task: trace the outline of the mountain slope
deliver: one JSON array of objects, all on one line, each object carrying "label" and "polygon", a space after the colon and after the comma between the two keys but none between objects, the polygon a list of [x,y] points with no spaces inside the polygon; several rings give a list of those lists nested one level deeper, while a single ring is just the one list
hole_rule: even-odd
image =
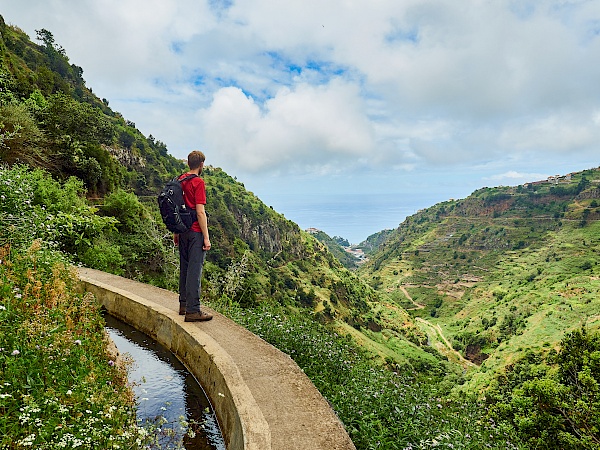
[{"label": "mountain slope", "polygon": [[121,114],[112,110],[105,99],[100,100],[85,83],[82,68],[70,62],[64,49],[55,42],[51,32],[42,29],[37,31],[41,45],[33,43],[26,34],[17,27],[7,25],[0,15],[0,160],[5,163],[23,162],[33,167],[43,167],[59,177],[76,176],[84,181],[89,195],[103,195],[119,187],[132,189],[139,193],[149,192],[163,184],[165,178],[173,176],[183,170],[184,165],[167,153],[166,145],[152,136],[146,137],[135,127],[135,123],[124,119]]},{"label": "mountain slope", "polygon": [[479,366],[469,386],[485,385],[495,372],[517,360],[530,351],[545,353],[556,347],[566,332],[585,326],[594,329],[600,328],[600,266],[596,263],[600,242],[600,170],[592,169],[566,176],[560,179],[514,187],[482,188],[463,200],[443,202],[407,218],[361,269],[360,276],[410,311],[413,317],[420,317],[439,327],[454,349]]},{"label": "mountain slope", "polygon": [[[321,242],[325,244],[330,252],[348,269],[355,269],[360,261],[357,257],[346,251],[344,248],[336,239],[332,238],[323,231],[318,230],[310,233]],[[349,245],[346,240],[343,244],[349,247]]]},{"label": "mountain slope", "polygon": [[209,225],[215,246],[207,255],[205,293],[207,299],[225,296],[245,306],[253,306],[263,302],[280,304],[301,315],[309,314],[319,321],[330,325],[345,334],[350,334],[369,351],[393,362],[422,364],[424,360],[434,367],[439,361],[420,346],[427,340],[402,308],[383,309],[384,298],[341,264],[322,242],[267,206],[240,183],[218,168],[207,167],[203,174],[207,188]]},{"label": "mountain slope", "polygon": [[[86,192],[100,215],[119,220],[99,233],[92,209],[86,210],[85,217],[73,207],[63,226],[70,231],[59,236],[61,248],[76,262],[172,289],[177,289],[177,253],[171,238],[158,217],[155,197],[159,187],[169,179],[185,170],[185,164],[169,155],[165,144],[150,136],[146,137],[129,121],[110,108],[108,100],[97,98],[85,83],[82,68],[71,63],[65,51],[47,30],[37,30],[39,44],[34,43],[18,27],[7,25],[0,16],[0,162],[10,167],[43,168],[51,173],[53,180],[44,179],[36,189],[35,206],[53,208],[48,204],[61,189],[56,183],[74,177],[84,181],[69,183],[77,193]],[[381,311],[379,294],[343,267],[324,245],[260,201],[241,184],[218,168],[207,167],[203,175],[206,181],[211,234],[213,246],[207,257],[203,292],[208,297],[223,297],[250,307],[261,302],[278,303],[299,314],[309,314],[319,321],[332,324],[360,338],[366,347],[392,361],[422,359],[435,363],[435,357],[419,348],[425,338],[400,307],[390,315]],[[380,331],[386,329],[393,339],[381,340]],[[403,356],[397,349],[410,348],[410,357]]]}]

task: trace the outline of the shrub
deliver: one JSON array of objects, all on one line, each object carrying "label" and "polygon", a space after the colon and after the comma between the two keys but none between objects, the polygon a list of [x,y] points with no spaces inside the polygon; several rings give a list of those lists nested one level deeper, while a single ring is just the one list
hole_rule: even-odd
[{"label": "shrub", "polygon": [[559,353],[551,353],[544,359],[540,354],[528,353],[524,358],[513,365],[503,374],[497,377],[495,387],[489,391],[490,416],[493,420],[507,423],[516,428],[530,448],[546,448],[554,450],[600,449],[600,388],[600,334],[589,334],[584,328],[566,335],[561,344]]},{"label": "shrub", "polygon": [[35,120],[24,104],[14,103],[0,105],[0,160],[10,164],[18,162],[35,166],[48,166],[49,160],[47,153],[43,149],[43,134],[39,129]]},{"label": "shrub", "polygon": [[7,248],[2,246],[2,262],[0,266],[0,431],[0,448],[30,448],[42,449],[67,448],[110,448],[117,444],[124,448],[137,448],[136,440],[142,443],[146,430],[137,428],[135,421],[134,406],[124,370],[116,366],[107,351],[103,331],[103,321],[96,303],[91,296],[77,295],[74,290],[76,277],[68,268],[64,258],[57,252],[44,248],[40,241],[34,241],[33,245],[23,254],[14,255],[13,259],[6,259]]},{"label": "shrub", "polygon": [[101,212],[105,215],[115,217],[118,221],[117,227],[120,231],[133,232],[140,228],[142,221],[149,219],[149,216],[135,194],[127,192],[121,189],[117,189],[105,198]]},{"label": "shrub", "polygon": [[[247,328],[292,357],[331,404],[347,429],[358,450],[379,448],[392,450],[441,448],[470,449],[490,448],[499,449],[521,449],[510,427],[496,427],[493,423],[483,420],[484,409],[476,401],[451,399],[432,374],[444,371],[424,361],[414,360],[412,364],[393,371],[378,365],[357,347],[349,337],[343,337],[314,321],[311,317],[288,314],[284,308],[263,304],[253,309],[243,309],[231,302],[211,304]],[[429,373],[420,374],[414,370],[415,365]]]},{"label": "shrub", "polygon": [[120,248],[118,245],[114,244],[102,237],[95,240],[92,246],[85,250],[83,254],[78,257],[84,266],[119,275],[123,275],[123,267],[125,266],[126,262],[120,252]]},{"label": "shrub", "polygon": [[0,167],[0,245],[7,243],[14,245],[16,250],[29,247],[35,239],[41,239],[48,244],[56,247],[74,257],[92,246],[93,239],[113,226],[116,221],[112,218],[96,216],[96,209],[88,206],[80,196],[83,192],[81,182],[72,178],[62,185],[54,180],[45,172],[39,169],[31,169],[21,165],[10,167]]},{"label": "shrub", "polygon": [[32,175],[35,177],[33,197],[33,204],[38,205],[48,212],[54,214],[60,212],[71,213],[88,206],[84,197],[85,189],[82,181],[75,177],[70,177],[62,184],[52,179],[50,175],[40,170],[38,171],[33,171]]}]

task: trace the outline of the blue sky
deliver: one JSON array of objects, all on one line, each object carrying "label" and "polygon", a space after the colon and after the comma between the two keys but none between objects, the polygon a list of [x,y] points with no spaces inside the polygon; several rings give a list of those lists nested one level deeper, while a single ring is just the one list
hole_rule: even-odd
[{"label": "blue sky", "polygon": [[[484,2],[477,0],[353,0],[212,1],[192,0],[0,0],[0,12],[7,22],[18,26],[34,38],[36,29],[49,29],[74,63],[82,67],[88,85],[143,132],[166,143],[171,154],[184,158],[191,149],[204,149],[208,163],[221,167],[268,203],[285,213],[287,197],[297,203],[307,194],[324,194],[365,199],[364,194],[397,194],[397,201],[426,208],[436,201],[463,197],[481,186],[512,185],[599,166],[600,111],[600,1],[515,0]],[[376,232],[383,223],[369,223],[365,216],[365,230]],[[385,227],[396,226],[404,218],[396,216]],[[360,214],[361,204],[349,206]]]}]

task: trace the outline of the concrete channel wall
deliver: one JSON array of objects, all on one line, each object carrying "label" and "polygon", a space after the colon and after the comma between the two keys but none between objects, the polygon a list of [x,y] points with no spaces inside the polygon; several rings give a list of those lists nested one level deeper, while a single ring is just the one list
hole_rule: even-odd
[{"label": "concrete channel wall", "polygon": [[122,320],[155,339],[174,353],[202,385],[216,413],[228,450],[356,450],[354,446],[333,410],[291,358],[225,317],[206,308],[216,316],[211,322],[187,323],[178,314],[178,297],[175,293],[127,279],[91,269],[79,268],[79,278],[82,289],[92,293],[110,314]]}]

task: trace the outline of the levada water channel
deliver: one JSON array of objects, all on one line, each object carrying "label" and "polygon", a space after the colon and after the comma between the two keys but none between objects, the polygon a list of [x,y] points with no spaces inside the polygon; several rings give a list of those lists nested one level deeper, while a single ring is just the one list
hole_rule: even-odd
[{"label": "levada water channel", "polygon": [[[172,449],[183,448],[187,450],[226,450],[225,444],[214,412],[201,386],[180,361],[167,349],[129,325],[107,314],[105,314],[106,329],[121,355],[128,355],[132,363],[128,376],[138,403],[137,416],[142,423],[163,430],[158,434],[160,449]],[[186,433],[186,423],[191,423],[192,433]]]}]

